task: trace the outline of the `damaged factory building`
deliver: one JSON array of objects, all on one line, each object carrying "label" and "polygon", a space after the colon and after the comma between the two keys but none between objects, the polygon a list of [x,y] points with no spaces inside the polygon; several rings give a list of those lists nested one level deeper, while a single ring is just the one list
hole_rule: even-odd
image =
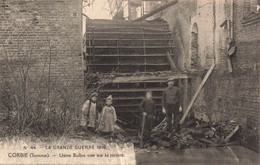
[{"label": "damaged factory building", "polygon": [[[110,140],[122,144],[129,143],[134,144],[135,149],[160,150],[202,149],[220,147],[238,146],[251,152],[259,154],[260,88],[259,77],[260,63],[260,0],[101,0],[0,0],[0,106],[0,134],[0,139],[8,134],[14,135],[21,133],[38,137],[52,135],[68,135],[68,137],[82,139],[99,137],[99,132],[86,130],[85,134],[81,134],[81,117],[87,115],[82,110],[92,108],[96,111],[93,116],[98,116],[97,110],[98,104],[109,109],[111,105],[105,106],[107,99],[111,101],[115,110],[114,115],[115,132]],[[167,130],[167,123],[175,123],[176,116],[170,122],[163,106],[163,98],[168,81],[173,81],[178,90],[178,99],[180,103],[178,129]],[[144,128],[145,122],[140,104],[148,92],[152,93],[152,98],[155,107],[153,128],[147,138]],[[96,97],[98,101],[93,106],[90,97]],[[99,18],[107,12],[108,17]]]}]

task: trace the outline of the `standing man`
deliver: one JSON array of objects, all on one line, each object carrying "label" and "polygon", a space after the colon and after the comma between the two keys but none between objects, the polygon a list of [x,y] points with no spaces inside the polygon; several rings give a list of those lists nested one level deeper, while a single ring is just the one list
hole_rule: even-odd
[{"label": "standing man", "polygon": [[166,114],[167,126],[167,131],[171,132],[172,130],[172,115],[174,115],[174,121],[173,130],[174,128],[176,132],[177,131],[179,130],[179,125],[181,114],[182,109],[180,105],[181,105],[181,92],[179,88],[175,86],[174,87],[175,80],[170,78],[170,79],[167,80],[168,87],[165,89],[164,90],[162,96],[162,113],[165,114]]}]

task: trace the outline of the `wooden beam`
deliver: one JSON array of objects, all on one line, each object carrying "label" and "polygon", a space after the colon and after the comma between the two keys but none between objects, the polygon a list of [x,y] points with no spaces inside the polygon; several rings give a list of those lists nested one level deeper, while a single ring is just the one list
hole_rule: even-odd
[{"label": "wooden beam", "polygon": [[205,84],[212,72],[215,67],[215,62],[213,62],[213,63],[205,76],[202,81],[198,89],[192,99],[187,109],[184,113],[184,114],[181,119],[180,122],[180,124],[183,124],[184,121],[192,107],[194,103],[199,95]]},{"label": "wooden beam", "polygon": [[[143,33],[137,32],[130,32],[132,31],[126,32],[109,32],[105,31],[105,32],[98,31],[96,32],[95,30],[94,35],[101,34],[101,35],[106,34],[118,34],[127,35],[131,34],[136,35],[142,35],[140,34],[144,35],[142,34],[147,35],[169,35],[172,33],[170,32],[165,31],[163,32],[147,32]],[[84,33],[89,34],[91,34],[92,36],[93,33],[89,31],[88,31]]]},{"label": "wooden beam", "polygon": [[146,14],[135,20],[136,21],[141,21],[146,19],[158,13],[159,12],[160,12],[174,5],[178,2],[178,0],[174,0],[170,2],[162,6],[161,6],[158,8],[154,10],[153,10],[147,14]]},{"label": "wooden beam", "polygon": [[184,83],[183,86],[183,110],[187,111],[185,110],[187,110],[188,98],[188,79],[184,79],[183,82]]},{"label": "wooden beam", "polygon": [[237,125],[233,131],[225,138],[225,141],[227,141],[238,131],[239,127],[239,125]]},{"label": "wooden beam", "polygon": [[[145,97],[144,96],[141,96],[137,97],[117,97],[115,98],[114,96],[113,100],[141,100]],[[155,100],[161,99],[161,96],[153,96],[152,98]]]},{"label": "wooden beam", "polygon": [[[187,54],[185,50],[186,50],[184,47],[183,40],[181,39],[179,34],[177,32],[176,36],[176,40],[177,39],[180,45],[181,51],[182,56],[185,61],[185,57],[187,57],[186,54]],[[183,65],[183,67],[184,67],[184,66]]]},{"label": "wooden beam", "polygon": [[[122,108],[129,107],[127,108],[134,107],[138,107],[141,105],[139,104],[123,104],[119,105],[117,104],[112,105],[115,107],[124,107]],[[155,104],[156,107],[160,107],[162,105],[160,104]]]},{"label": "wooden beam", "polygon": [[170,54],[168,52],[167,54],[167,58],[171,67],[172,71],[176,71],[177,68],[176,67],[174,63]]},{"label": "wooden beam", "polygon": [[189,77],[185,74],[177,73],[173,73],[165,74],[165,76],[162,72],[161,74],[157,76],[155,75],[145,75],[127,76],[119,76],[121,75],[111,78],[107,78],[100,83],[141,83],[148,82],[146,83],[157,82],[166,82],[169,78],[176,79],[186,79]]},{"label": "wooden beam", "polygon": [[[109,30],[114,29],[122,29],[124,30],[129,29],[133,29],[140,30],[140,27],[138,26],[135,27],[127,26],[124,27],[124,26],[119,27],[121,26],[115,27],[106,27],[102,26],[104,27],[95,26],[91,27],[88,27],[90,32],[92,29],[97,30],[106,30],[111,29]],[[154,28],[142,27],[143,30],[150,30],[156,32],[170,32],[169,30],[165,30],[165,27],[164,29],[162,25],[162,28]]]},{"label": "wooden beam", "polygon": [[86,17],[86,19],[90,19],[86,14],[82,13],[82,15]]},{"label": "wooden beam", "polygon": [[148,90],[155,91],[159,92],[164,90],[164,88],[146,88],[148,89],[140,88],[130,88],[126,89],[101,89],[100,92],[107,92],[105,93],[114,92],[118,92],[116,93],[121,92],[144,92]]},{"label": "wooden beam", "polygon": [[141,131],[140,144],[140,148],[143,148],[143,137],[144,133],[145,125],[146,116],[143,116],[142,119],[142,126]]}]

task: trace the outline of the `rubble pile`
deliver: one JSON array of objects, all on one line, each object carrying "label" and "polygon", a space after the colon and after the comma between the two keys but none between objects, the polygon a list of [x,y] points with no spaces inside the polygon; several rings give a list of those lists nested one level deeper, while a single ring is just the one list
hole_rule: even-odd
[{"label": "rubble pile", "polygon": [[[150,136],[146,132],[144,135],[144,148],[151,150],[156,150],[165,149],[176,150],[190,148],[197,148],[218,147],[237,144],[236,138],[239,130],[239,126],[234,120],[228,121],[214,122],[209,120],[208,116],[202,113],[191,114],[180,127],[181,128],[177,131],[174,130],[171,132],[166,131],[166,118],[157,126],[152,130]],[[107,135],[103,135],[99,133],[86,131],[83,135],[81,134],[74,135],[70,138],[91,139],[95,139],[100,136],[100,137],[108,140],[108,141],[117,143],[118,145],[126,143],[133,143],[137,147],[139,147],[140,139],[140,130],[116,126],[113,138],[111,138]]]},{"label": "rubble pile", "polygon": [[164,130],[153,133],[150,138],[147,138],[147,143],[146,145],[149,149],[149,147],[154,148],[159,148],[161,147],[173,149],[194,148],[205,148],[209,146],[219,146],[228,145],[229,139],[225,139],[235,130],[236,130],[237,125],[230,123],[220,122],[222,123],[215,123],[209,122],[207,123],[195,121],[194,123],[190,122],[190,124],[195,124],[191,127],[182,127],[178,133],[174,132],[170,133],[165,131]]},{"label": "rubble pile", "polygon": [[[163,120],[158,126],[153,129],[151,134],[149,137],[145,136],[144,139],[144,148],[155,150],[158,149],[165,149],[165,148],[174,150],[190,148],[206,148],[212,146],[218,147],[219,146],[224,146],[234,144],[238,142],[234,140],[235,135],[239,129],[239,125],[237,125],[235,121],[218,122],[218,123],[211,122],[205,114],[198,114],[200,115],[195,115],[186,120],[181,126],[178,132],[172,131],[174,132],[169,132],[165,131],[166,125],[166,119]],[[140,137],[136,136],[124,136],[121,134],[116,134],[117,142],[121,141],[124,142],[132,142],[138,146]]]}]

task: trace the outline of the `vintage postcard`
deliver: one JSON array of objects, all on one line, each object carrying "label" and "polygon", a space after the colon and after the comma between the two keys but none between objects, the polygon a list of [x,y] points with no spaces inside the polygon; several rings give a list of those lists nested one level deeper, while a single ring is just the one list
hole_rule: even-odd
[{"label": "vintage postcard", "polygon": [[255,0],[0,0],[0,164],[61,164],[112,165],[167,164],[172,165],[245,164],[256,165],[260,164],[259,152],[260,90],[259,76],[260,64],[260,0]]}]

